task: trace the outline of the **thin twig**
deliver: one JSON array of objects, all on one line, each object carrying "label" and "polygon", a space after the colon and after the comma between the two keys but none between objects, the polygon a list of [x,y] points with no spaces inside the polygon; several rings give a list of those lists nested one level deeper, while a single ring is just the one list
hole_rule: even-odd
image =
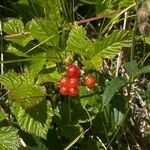
[{"label": "thin twig", "polygon": [[22,146],[23,146],[25,150],[28,150],[28,147],[22,138],[20,138],[20,142]]},{"label": "thin twig", "polygon": [[[123,54],[122,50],[118,55],[117,61],[116,74],[115,76],[118,77],[119,71],[120,68],[123,55]],[[124,15],[124,19],[123,28],[124,30],[126,28],[127,18],[127,10]]]},{"label": "thin twig", "polygon": [[107,149],[105,145],[102,141],[97,135],[96,137],[104,149],[104,150],[108,150]]},{"label": "thin twig", "polygon": [[112,17],[115,13],[111,13],[109,14],[98,16],[92,18],[84,19],[76,22],[79,24],[90,22],[98,20],[104,18]]},{"label": "thin twig", "polygon": [[11,91],[9,89],[5,94],[0,97],[0,101],[1,100]]},{"label": "thin twig", "polygon": [[[4,61],[3,50],[3,41],[4,40],[0,39],[0,45],[1,43],[0,48],[0,61],[4,62],[2,61]],[[2,75],[4,71],[4,65],[5,64],[1,63],[1,67],[0,71],[1,69],[0,74]],[[3,36],[2,27],[2,23],[0,19],[0,36]]]},{"label": "thin twig", "polygon": [[31,34],[31,32],[21,32],[23,33],[18,33],[7,35],[1,36],[0,38],[5,39],[7,39],[16,37],[20,36],[27,35]]}]

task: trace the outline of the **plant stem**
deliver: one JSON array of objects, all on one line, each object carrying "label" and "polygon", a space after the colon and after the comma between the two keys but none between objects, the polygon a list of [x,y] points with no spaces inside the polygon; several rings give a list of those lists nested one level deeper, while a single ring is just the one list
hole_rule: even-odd
[{"label": "plant stem", "polygon": [[[5,60],[3,58],[3,39],[0,39],[1,40],[0,43],[0,51],[1,55],[0,53],[1,57],[1,61]],[[0,36],[2,36],[3,35],[2,30],[2,24],[0,19]],[[1,64],[1,71],[0,73],[2,76],[4,69],[3,67],[4,67],[2,62]]]},{"label": "plant stem", "polygon": [[[117,60],[116,72],[115,76],[118,77],[119,72],[119,68],[120,68],[123,55],[123,54],[122,50],[121,52],[119,52]],[[126,29],[127,17],[127,10],[124,14],[124,18],[123,29],[125,30]]]},{"label": "plant stem", "polygon": [[[3,39],[0,39],[0,61],[3,62],[4,60],[3,47]],[[4,72],[4,63],[1,63],[0,66],[0,74],[1,76]],[[2,23],[0,19],[0,36],[2,36],[3,35],[2,30]],[[2,90],[3,86],[0,82],[0,87]]]},{"label": "plant stem", "polygon": [[134,56],[135,58],[134,54],[135,56],[135,40],[136,42],[135,38],[136,34],[136,29],[137,25],[136,20],[135,21],[132,33],[132,44],[131,48],[130,61],[134,60]]},{"label": "plant stem", "polygon": [[70,95],[68,98],[68,102],[69,110],[68,108],[69,112],[68,110],[69,114],[69,120],[71,123],[71,110],[70,99]]},{"label": "plant stem", "polygon": [[115,13],[109,13],[109,14],[98,16],[92,18],[84,19],[76,22],[79,24],[90,22],[98,20],[104,18],[108,18],[109,16],[109,18],[113,16]]},{"label": "plant stem", "polygon": [[28,35],[32,33],[30,32],[24,32],[20,33],[17,33],[8,35],[4,35],[3,37],[2,33],[0,39],[5,39],[14,38],[19,36]]}]

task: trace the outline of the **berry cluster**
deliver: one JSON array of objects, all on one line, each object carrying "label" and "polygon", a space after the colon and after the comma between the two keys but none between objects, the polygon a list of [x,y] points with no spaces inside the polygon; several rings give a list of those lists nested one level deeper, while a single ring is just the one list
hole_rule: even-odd
[{"label": "berry cluster", "polygon": [[63,77],[60,82],[60,93],[63,95],[67,95],[69,94],[71,96],[76,96],[78,93],[79,79],[77,78],[80,74],[80,71],[78,67],[74,65],[72,65],[67,68],[67,72],[66,73],[67,77]]},{"label": "berry cluster", "polygon": [[[60,90],[60,94],[65,95],[75,96],[77,95],[79,90],[78,91],[79,85],[79,77],[80,73],[81,73],[79,68],[75,65],[72,65],[68,67],[66,72],[66,76],[61,79],[59,84]],[[89,88],[91,88],[95,87],[96,83],[96,80],[94,76],[92,75],[87,75],[84,79],[84,85]]]}]

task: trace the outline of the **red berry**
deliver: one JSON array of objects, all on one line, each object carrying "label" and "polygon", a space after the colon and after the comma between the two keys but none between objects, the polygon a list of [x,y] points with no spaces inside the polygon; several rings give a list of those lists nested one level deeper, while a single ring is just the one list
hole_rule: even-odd
[{"label": "red berry", "polygon": [[59,85],[61,86],[59,87],[67,87],[69,85],[70,81],[68,77],[63,77],[60,81]]},{"label": "red berry", "polygon": [[69,90],[68,87],[62,86],[64,87],[60,87],[60,94],[64,95],[68,95],[69,94]]},{"label": "red berry", "polygon": [[79,84],[79,80],[76,78],[70,78],[69,82],[69,86],[70,88],[73,87],[77,87]]},{"label": "red berry", "polygon": [[80,71],[78,67],[76,65],[72,65],[68,67],[67,70],[67,76],[70,77],[75,78],[80,75]]},{"label": "red berry", "polygon": [[89,88],[91,88],[95,87],[96,81],[95,77],[91,75],[88,75],[85,79],[85,85]]},{"label": "red berry", "polygon": [[76,96],[78,93],[78,88],[77,87],[73,87],[69,89],[69,95],[72,96]]}]

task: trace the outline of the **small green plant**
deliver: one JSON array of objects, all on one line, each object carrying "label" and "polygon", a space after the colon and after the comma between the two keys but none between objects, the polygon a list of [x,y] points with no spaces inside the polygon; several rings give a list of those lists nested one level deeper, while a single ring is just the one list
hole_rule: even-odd
[{"label": "small green plant", "polygon": [[[1,70],[0,81],[1,85],[0,106],[0,150],[32,149],[47,150],[63,150],[73,149],[98,150],[103,149],[107,150],[118,149],[148,149],[149,130],[149,117],[150,105],[149,100],[150,96],[149,79],[150,67],[148,59],[150,55],[149,48],[150,41],[149,33],[145,34],[146,27],[141,33],[141,18],[135,14],[140,15],[143,8],[149,11],[148,0],[139,2],[134,0],[118,0],[98,1],[80,0],[76,1],[68,0],[21,0],[11,1],[7,0],[1,4],[0,21],[0,32]],[[143,14],[147,18],[147,14]]]}]

